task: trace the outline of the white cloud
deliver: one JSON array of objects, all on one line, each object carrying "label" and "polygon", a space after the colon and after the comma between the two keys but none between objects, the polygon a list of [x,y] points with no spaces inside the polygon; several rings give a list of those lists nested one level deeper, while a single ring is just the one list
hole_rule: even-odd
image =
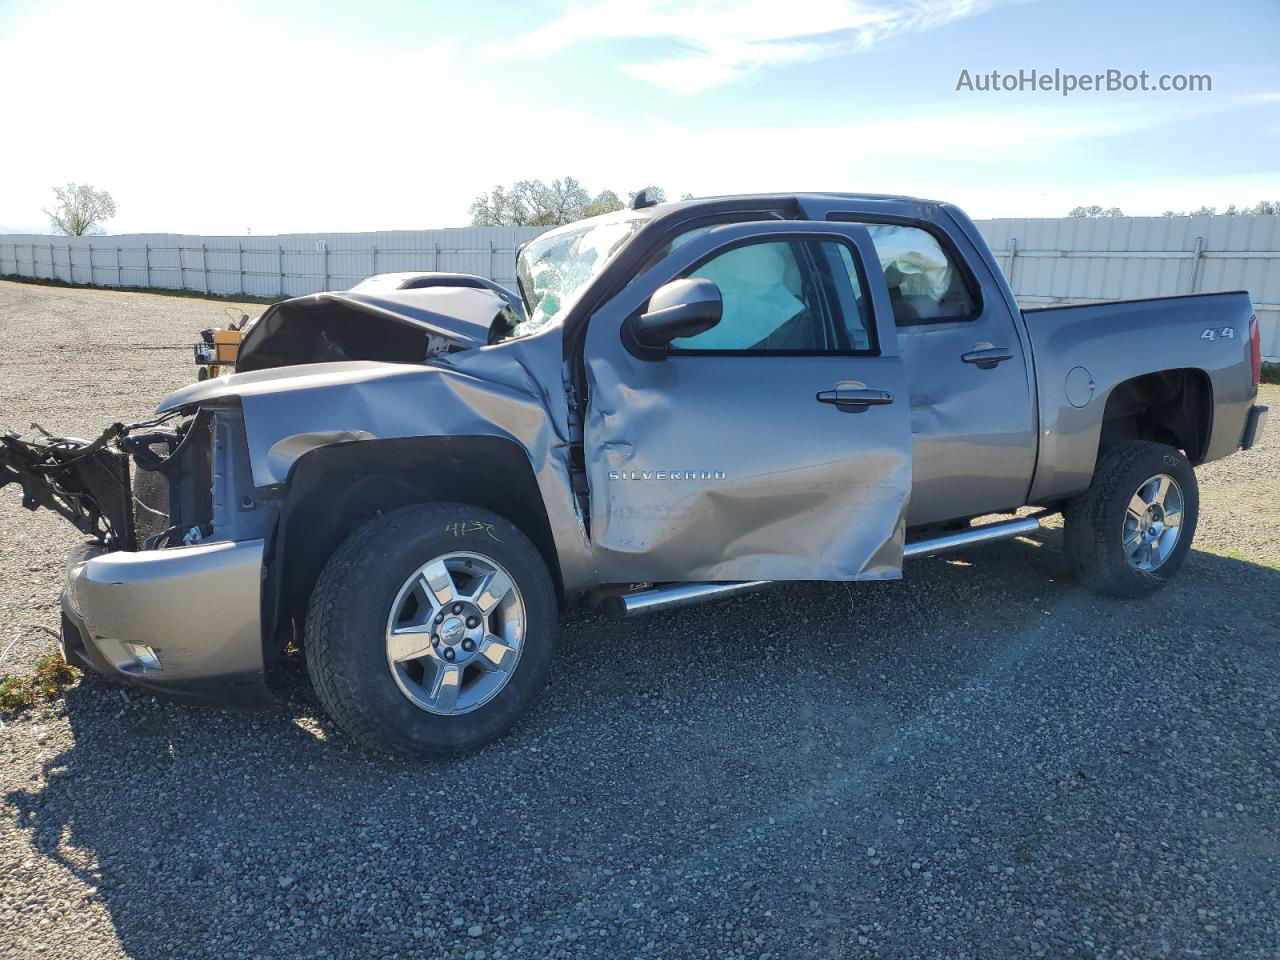
[{"label": "white cloud", "polygon": [[[649,181],[698,196],[824,190],[906,194],[956,202],[976,216],[1058,216],[1080,203],[1105,203],[1141,214],[1207,203],[1242,202],[1242,198],[1268,195],[1264,175],[1189,175],[1170,169],[1164,176],[1116,174],[1104,157],[1110,139],[1188,120],[1187,111],[1174,104],[1152,106],[1145,102],[1058,104],[1051,110],[1024,105],[957,110],[952,103],[927,104],[911,111],[835,125],[708,126],[651,117],[606,134],[568,119],[561,131],[570,152],[539,157],[554,170],[569,163],[594,185],[603,178],[620,189]],[[1202,109],[1205,115],[1240,103],[1225,99]]]},{"label": "white cloud", "polygon": [[[1202,99],[961,97],[889,109],[873,104],[810,124],[775,109],[742,126],[706,116],[695,102],[611,112],[570,90],[536,82],[537,64],[512,65],[486,48],[451,43],[441,31],[430,43],[377,45],[271,18],[256,0],[211,4],[188,0],[84,0],[74,9],[79,31],[107,53],[81,63],[66,59],[62,49],[67,6],[31,3],[32,14],[0,29],[0,90],[27,92],[4,100],[6,147],[0,166],[0,225],[43,226],[52,183],[87,182],[111,190],[122,212],[107,228],[119,232],[163,230],[215,233],[416,228],[463,224],[470,198],[494,185],[528,177],[578,176],[592,189],[630,190],[654,182],[674,193],[708,194],[823,189],[898,192],[956,200],[983,215],[1052,214],[1080,203],[1147,207],[1154,210],[1243,201],[1272,193],[1251,180],[1201,179],[1120,184],[1107,141],[1122,134],[1162,126],[1187,132],[1188,152],[1160,159],[1168,178],[1191,168],[1200,116],[1234,109],[1255,126],[1256,155],[1266,156],[1275,131],[1274,89],[1259,100],[1224,94]],[[724,26],[721,7],[698,0],[682,30],[716,36],[719,75],[730,79],[767,62],[794,62],[837,40],[827,26],[850,22],[849,4],[797,2],[794,23],[771,29],[763,5],[745,3],[736,30]],[[599,33],[561,20],[542,40],[544,50],[564,49]],[[916,4],[913,22],[924,23],[925,4]],[[696,59],[707,51],[686,41]]]},{"label": "white cloud", "polygon": [[[566,137],[583,169],[608,169],[622,183],[647,179],[696,194],[777,190],[818,189],[924,192],[903,179],[931,167],[952,178],[960,169],[1011,168],[1041,172],[1090,147],[1090,142],[1166,124],[1176,114],[1141,105],[1060,107],[1052,111],[1021,107],[958,110],[949,104],[936,104],[844,124],[801,126],[724,126],[686,125],[655,117],[641,124],[631,123],[625,150],[616,137]],[[1009,151],[1010,131],[1016,131],[1018,149]]]},{"label": "white cloud", "polygon": [[517,39],[505,49],[527,56],[551,56],[577,44],[610,39],[661,39],[671,41],[689,52],[648,62],[622,64],[620,69],[633,76],[680,94],[689,94],[735,80],[764,67],[817,60],[870,47],[896,34],[930,29],[988,10],[996,0],[814,0],[783,5],[771,0],[599,0],[591,4],[572,8],[561,17]]}]

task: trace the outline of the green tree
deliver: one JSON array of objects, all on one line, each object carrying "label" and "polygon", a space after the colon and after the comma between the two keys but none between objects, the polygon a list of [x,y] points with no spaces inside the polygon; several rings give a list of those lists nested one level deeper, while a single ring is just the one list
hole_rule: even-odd
[{"label": "green tree", "polygon": [[115,202],[107,191],[97,189],[87,184],[69,183],[62,187],[53,186],[56,202],[53,208],[44,210],[56,230],[68,236],[84,236],[118,213]]},{"label": "green tree", "polygon": [[582,218],[591,198],[579,181],[571,177],[566,177],[547,184],[540,180],[521,180],[514,185],[512,192],[528,211],[528,225],[551,226],[569,223]]},{"label": "green tree", "polygon": [[520,180],[510,187],[495,186],[491,192],[478,195],[469,207],[474,226],[502,225],[507,226],[551,226],[571,222],[587,215],[586,211],[593,201],[579,181],[571,177],[564,177],[548,184],[540,180]]},{"label": "green tree", "polygon": [[1074,208],[1068,213],[1068,217],[1073,218],[1123,217],[1124,213],[1117,207],[1103,209],[1100,205],[1095,205],[1086,206],[1078,206]]},{"label": "green tree", "polygon": [[491,192],[479,195],[473,201],[470,208],[473,226],[527,225],[529,221],[529,212],[521,199],[498,184]]},{"label": "green tree", "polygon": [[617,211],[623,209],[623,203],[614,191],[606,189],[596,196],[585,209],[584,216],[589,217],[596,216]]},{"label": "green tree", "polygon": [[[1223,215],[1275,215],[1280,214],[1280,201],[1275,202],[1263,200],[1251,205],[1247,204],[1240,206],[1232,204],[1223,211]],[[1216,207],[1203,206],[1190,212],[1167,210],[1162,213],[1163,217],[1184,216],[1196,216],[1217,215]]]},{"label": "green tree", "polygon": [[[514,225],[554,226],[622,209],[625,205],[616,191],[604,189],[593,198],[580,181],[570,176],[547,183],[540,180],[519,180],[509,188],[495,186],[492,191],[478,195],[469,206],[473,226]],[[666,202],[666,191],[656,187],[647,187],[650,197],[659,202]],[[637,191],[628,194],[628,204],[634,201]],[[689,199],[691,195],[686,194],[681,199]]]}]

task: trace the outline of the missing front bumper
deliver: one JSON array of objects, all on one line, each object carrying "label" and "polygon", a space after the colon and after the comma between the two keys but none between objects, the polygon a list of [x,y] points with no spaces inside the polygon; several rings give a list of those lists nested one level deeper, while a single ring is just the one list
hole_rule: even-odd
[{"label": "missing front bumper", "polygon": [[16,483],[22,490],[22,505],[30,510],[47,509],[58,514],[111,550],[130,550],[181,541],[193,527],[208,526],[211,511],[210,454],[213,413],[204,411],[175,429],[155,429],[174,415],[135,425],[113,424],[93,441],[51,435],[33,423],[34,434],[24,436],[14,432],[0,434],[0,488]]},{"label": "missing front bumper", "polygon": [[25,437],[13,432],[0,434],[0,489],[12,483],[21,487],[23,507],[31,510],[48,509],[69,520],[80,530],[117,549],[130,549],[136,540],[132,506],[129,457],[119,445],[128,428],[115,423],[93,441],[49,435],[35,425],[38,435]]}]

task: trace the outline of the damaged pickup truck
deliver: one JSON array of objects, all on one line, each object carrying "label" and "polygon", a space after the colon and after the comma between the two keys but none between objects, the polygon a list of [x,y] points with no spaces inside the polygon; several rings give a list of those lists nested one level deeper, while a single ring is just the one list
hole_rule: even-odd
[{"label": "damaged pickup truck", "polygon": [[1244,291],[1022,311],[975,225],[953,205],[899,197],[803,193],[648,204],[559,228],[530,241],[518,255],[519,296],[468,277],[403,290],[397,282],[274,304],[246,332],[237,372],[183,388],[160,403],[155,421],[111,428],[95,441],[10,434],[0,439],[0,483],[17,482],[28,506],[57,509],[93,538],[70,562],[61,637],[66,660],[194,703],[264,705],[287,651],[300,644],[320,700],[342,729],[371,746],[419,756],[472,749],[502,734],[532,704],[549,671],[560,610],[586,599],[621,617],[797,580],[862,581],[899,579],[904,559],[1033,533],[1044,514],[1065,514],[1065,550],[1084,584],[1118,597],[1142,597],[1174,576],[1193,541],[1199,504],[1194,467],[1253,445],[1267,410],[1255,404],[1261,356],[1251,301]]}]

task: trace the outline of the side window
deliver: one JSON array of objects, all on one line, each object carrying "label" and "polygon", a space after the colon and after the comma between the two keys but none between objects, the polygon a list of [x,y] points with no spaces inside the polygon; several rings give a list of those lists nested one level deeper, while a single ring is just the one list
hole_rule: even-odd
[{"label": "side window", "polygon": [[866,224],[885,275],[896,324],[905,325],[972,318],[975,312],[973,300],[961,274],[933,235],[921,228],[896,225]]},{"label": "side window", "polygon": [[720,289],[723,300],[723,317],[718,325],[699,335],[672,341],[674,353],[706,351],[728,352],[846,353],[875,351],[874,328],[852,251],[844,243],[833,240],[789,240],[755,242],[723,252],[692,270],[687,276],[713,280]]}]

